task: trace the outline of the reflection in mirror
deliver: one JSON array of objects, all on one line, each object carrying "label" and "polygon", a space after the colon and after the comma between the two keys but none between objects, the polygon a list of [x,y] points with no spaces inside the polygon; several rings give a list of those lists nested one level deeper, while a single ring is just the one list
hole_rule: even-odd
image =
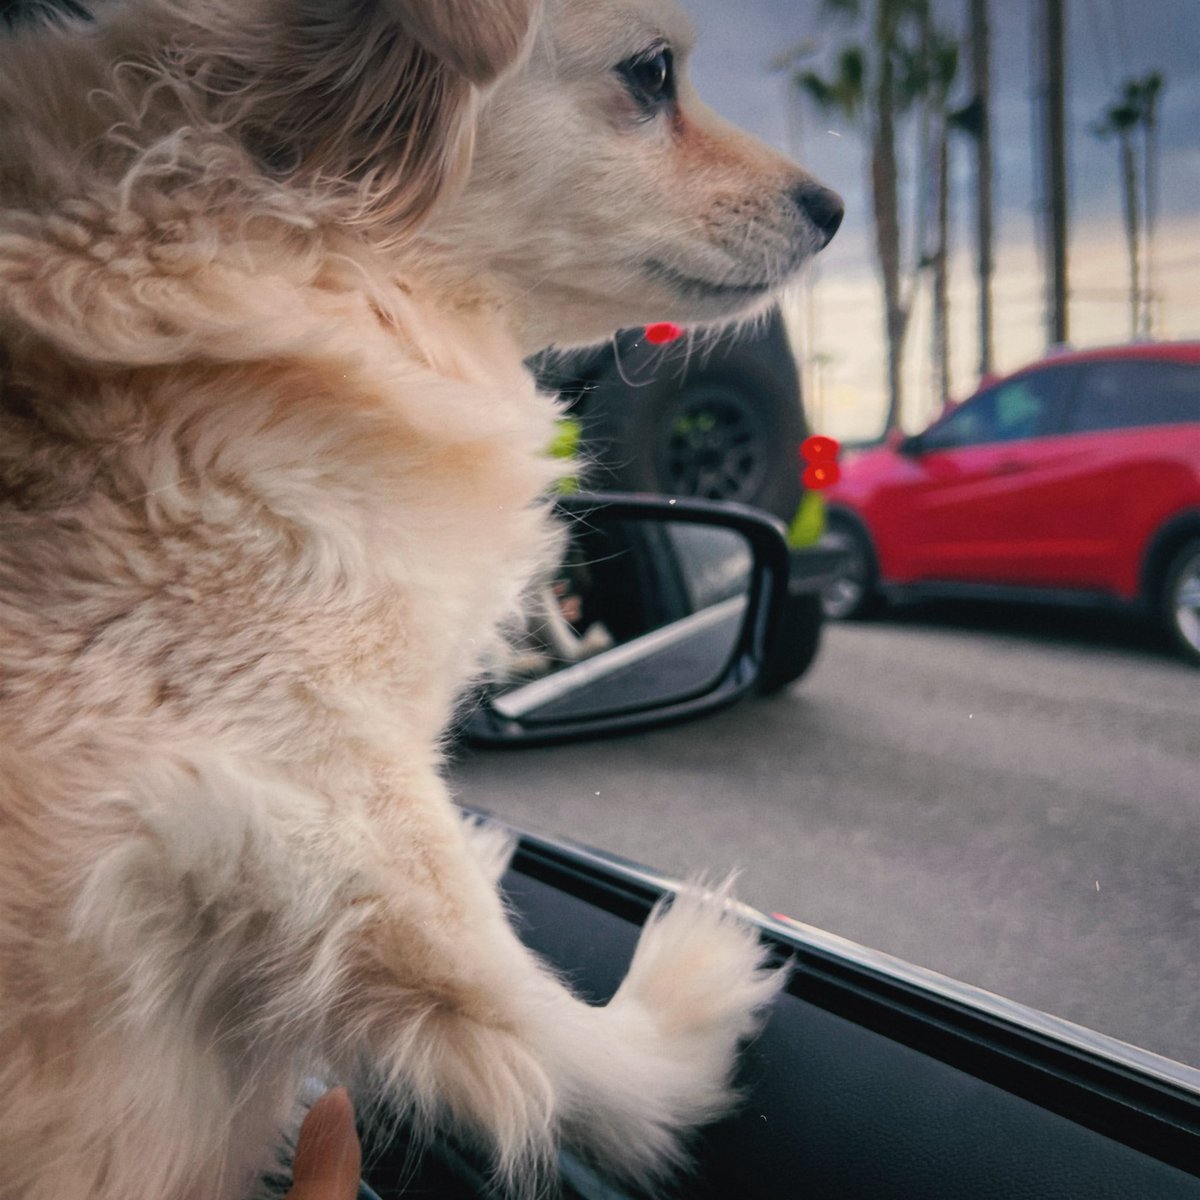
[{"label": "reflection in mirror", "polygon": [[743,635],[754,555],[743,534],[730,529],[672,520],[615,520],[593,515],[575,524],[568,554],[559,570],[534,590],[526,625],[505,664],[494,673],[487,690],[489,704],[499,716],[527,725],[587,719],[674,703],[710,690],[726,671]]}]

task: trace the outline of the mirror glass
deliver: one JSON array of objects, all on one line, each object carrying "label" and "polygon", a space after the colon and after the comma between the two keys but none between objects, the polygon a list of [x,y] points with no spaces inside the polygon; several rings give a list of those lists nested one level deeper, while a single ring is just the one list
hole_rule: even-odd
[{"label": "mirror glass", "polygon": [[689,522],[643,518],[614,520],[594,515],[575,521],[569,550],[559,570],[536,587],[529,601],[527,624],[485,687],[487,703],[498,716],[526,726],[580,720],[658,707],[706,693],[723,678],[742,637],[751,586],[753,551],[742,534],[727,528]]}]

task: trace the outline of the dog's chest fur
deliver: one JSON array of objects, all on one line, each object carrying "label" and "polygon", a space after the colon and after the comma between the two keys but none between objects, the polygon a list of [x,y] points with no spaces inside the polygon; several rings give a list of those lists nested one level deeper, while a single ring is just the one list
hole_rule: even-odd
[{"label": "dog's chest fur", "polygon": [[[557,470],[547,454],[553,431],[554,403],[537,392],[496,315],[481,309],[444,309],[385,279],[357,291],[314,257],[302,278],[269,269],[245,272],[220,261],[184,278],[156,276],[151,263],[132,271],[126,327],[153,326],[148,279],[208,310],[204,357],[164,342],[163,361],[120,365],[121,328],[91,333],[114,366],[79,368],[54,343],[53,314],[32,334],[19,329],[1,402],[11,434],[0,451],[0,597],[8,676],[1,682],[31,743],[96,738],[96,720],[138,736],[221,738],[228,751],[291,759],[335,754],[339,742],[426,743],[445,722],[457,689],[487,651],[497,623],[513,613],[523,586],[554,545],[542,499]],[[38,262],[50,294],[55,270],[89,283],[79,258],[51,241]]]}]

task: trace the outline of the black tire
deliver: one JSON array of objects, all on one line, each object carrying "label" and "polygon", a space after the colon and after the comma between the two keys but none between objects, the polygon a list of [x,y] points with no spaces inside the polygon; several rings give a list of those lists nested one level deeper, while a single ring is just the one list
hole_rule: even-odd
[{"label": "black tire", "polygon": [[1200,538],[1192,538],[1184,543],[1174,554],[1165,574],[1161,602],[1161,618],[1167,630],[1184,657],[1194,665],[1200,666]]},{"label": "black tire", "polygon": [[877,610],[881,604],[874,551],[867,536],[854,521],[832,512],[828,518],[825,538],[845,552],[844,566],[838,577],[822,591],[821,604],[827,619],[842,620],[863,619]]},{"label": "black tire", "polygon": [[760,508],[790,523],[802,496],[797,448],[807,435],[795,365],[780,319],[776,316],[764,329],[732,337],[712,348],[687,354],[683,345],[663,351],[628,342],[585,394],[582,409],[585,455],[593,465],[585,477],[586,486],[735,501]]},{"label": "black tire", "polygon": [[781,632],[776,645],[763,663],[757,686],[760,695],[769,695],[779,692],[803,676],[815,660],[820,644],[824,618],[820,596],[811,594],[789,596],[783,618]]}]

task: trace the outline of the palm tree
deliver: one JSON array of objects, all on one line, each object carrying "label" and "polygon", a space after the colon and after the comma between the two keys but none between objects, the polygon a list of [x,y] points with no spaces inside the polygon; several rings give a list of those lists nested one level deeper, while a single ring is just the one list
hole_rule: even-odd
[{"label": "palm tree", "polygon": [[1140,221],[1138,209],[1138,182],[1134,134],[1141,120],[1140,106],[1132,83],[1126,83],[1121,98],[1106,109],[1104,119],[1092,128],[1097,136],[1104,138],[1116,136],[1118,144],[1126,238],[1129,261],[1131,323],[1131,337],[1136,337],[1140,327],[1141,290],[1140,285]]},{"label": "palm tree", "polygon": [[1149,338],[1153,332],[1154,282],[1153,277],[1158,185],[1158,104],[1165,81],[1159,72],[1151,72],[1136,86],[1141,111],[1143,138],[1145,257],[1145,298],[1142,333]]},{"label": "palm tree", "polygon": [[[876,256],[883,286],[887,365],[888,406],[884,429],[891,430],[899,425],[902,402],[902,371],[905,340],[911,314],[919,249],[909,254],[907,270],[901,234],[897,121],[929,94],[936,73],[931,62],[931,0],[868,0],[869,10],[863,0],[824,0],[827,13],[845,18],[871,34],[865,43],[852,37],[837,53],[828,76],[812,70],[795,70],[793,84],[824,110],[838,110],[864,125],[867,135]],[[919,247],[923,238],[924,205],[918,213],[918,232],[910,241],[910,247]]]},{"label": "palm tree", "polygon": [[974,144],[976,263],[978,294],[978,374],[981,379],[989,375],[993,368],[993,325],[992,280],[994,266],[993,251],[993,173],[991,123],[991,39],[989,0],[969,0],[969,35],[972,95],[968,102],[951,114],[951,123],[954,129],[967,135]]},{"label": "palm tree", "polygon": [[949,207],[950,137],[955,115],[949,109],[949,96],[957,74],[959,49],[957,41],[934,29],[929,15],[922,49],[926,62],[927,82],[925,86],[926,108],[933,127],[932,177],[935,195],[934,241],[926,256],[932,275],[932,323],[935,394],[941,408],[948,403],[950,396],[950,340],[948,299],[950,211]]},{"label": "palm tree", "polygon": [[[1157,110],[1164,79],[1155,71],[1142,79],[1129,79],[1122,84],[1116,101],[1105,109],[1102,120],[1093,126],[1093,133],[1102,138],[1117,137],[1130,281],[1131,337],[1149,335],[1152,328],[1152,310],[1150,282],[1142,283],[1142,238],[1144,225],[1147,263],[1150,259],[1157,205]],[[1139,178],[1136,133],[1140,127],[1143,135],[1143,181],[1145,208],[1144,223],[1139,210]]]}]

